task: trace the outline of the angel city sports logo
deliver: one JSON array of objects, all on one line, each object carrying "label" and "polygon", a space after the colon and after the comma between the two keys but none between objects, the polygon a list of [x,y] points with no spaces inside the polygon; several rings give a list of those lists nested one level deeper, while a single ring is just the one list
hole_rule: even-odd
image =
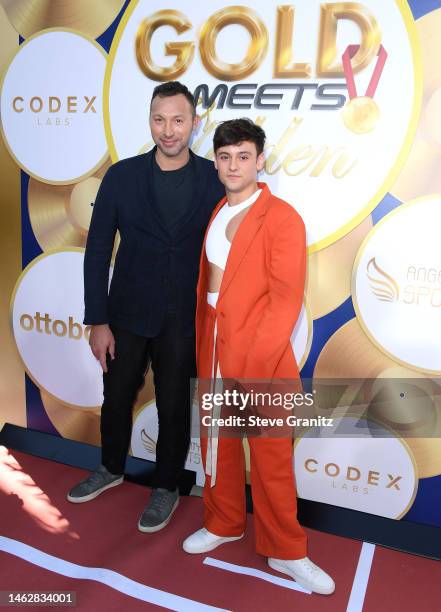
[{"label": "angel city sports logo", "polygon": [[146,451],[150,453],[155,455],[156,453],[157,442],[154,438],[149,435],[145,428],[144,427],[141,431],[140,435],[142,444]]},{"label": "angel city sports logo", "polygon": [[413,265],[408,265],[404,275],[406,283],[401,288],[397,281],[380,266],[373,256],[368,262],[366,268],[366,274],[368,278],[370,287],[372,292],[379,301],[386,302],[398,302],[403,304],[416,306],[423,305],[435,308],[441,308],[441,268]]},{"label": "angel city sports logo", "polygon": [[[150,435],[147,428],[143,427],[140,433],[140,437],[142,446],[146,452],[152,455],[156,455],[157,443],[157,439]],[[187,457],[187,463],[197,465],[201,463],[201,456],[200,445],[196,440],[191,440]]]},{"label": "angel city sports logo", "polygon": [[32,113],[35,117],[36,125],[44,127],[59,126],[63,126],[68,127],[72,125],[73,115],[90,113],[97,114],[97,111],[94,105],[97,103],[97,95],[82,96],[75,95],[61,96],[53,95],[45,96],[35,95],[31,97],[26,97],[18,95],[11,99],[12,111],[19,115],[23,113]]}]

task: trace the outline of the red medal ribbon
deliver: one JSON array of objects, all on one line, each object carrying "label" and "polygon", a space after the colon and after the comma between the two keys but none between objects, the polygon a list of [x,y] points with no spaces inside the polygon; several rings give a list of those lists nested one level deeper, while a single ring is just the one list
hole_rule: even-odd
[{"label": "red medal ribbon", "polygon": [[[342,57],[343,68],[348,90],[349,99],[357,98],[357,94],[351,60],[355,55],[360,47],[360,45],[348,45],[348,46]],[[367,97],[373,98],[375,94],[382,72],[388,55],[382,44],[380,46],[378,53],[378,59],[365,95]]]}]

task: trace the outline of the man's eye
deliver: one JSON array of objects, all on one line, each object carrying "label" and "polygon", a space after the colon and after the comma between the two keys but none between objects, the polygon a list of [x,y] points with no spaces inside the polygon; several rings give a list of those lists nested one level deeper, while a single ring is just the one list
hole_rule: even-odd
[{"label": "man's eye", "polygon": [[241,160],[244,161],[248,160],[249,159],[248,156],[241,156]]}]

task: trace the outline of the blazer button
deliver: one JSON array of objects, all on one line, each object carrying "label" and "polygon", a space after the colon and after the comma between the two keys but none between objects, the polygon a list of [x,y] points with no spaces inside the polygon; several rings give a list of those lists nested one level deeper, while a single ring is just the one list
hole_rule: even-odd
[{"label": "blazer button", "polygon": [[219,339],[220,343],[224,345],[225,344],[225,340],[222,338]]},{"label": "blazer button", "polygon": [[223,318],[225,318],[225,316],[226,316],[224,312],[222,312],[224,311],[220,312],[220,316]]}]

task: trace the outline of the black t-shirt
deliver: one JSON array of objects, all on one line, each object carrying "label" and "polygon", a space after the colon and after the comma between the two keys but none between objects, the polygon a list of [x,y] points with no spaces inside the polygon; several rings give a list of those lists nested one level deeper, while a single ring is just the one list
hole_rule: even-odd
[{"label": "black t-shirt", "polygon": [[[176,170],[164,171],[159,167],[154,154],[152,158],[153,182],[153,204],[167,230],[172,238],[191,213],[193,205],[194,183],[195,178],[194,163],[191,156],[187,164]],[[170,274],[163,278],[167,298],[167,308],[169,312],[174,313],[178,310],[178,296],[176,284],[172,279],[174,271],[170,270]]]},{"label": "black t-shirt", "polygon": [[164,224],[171,235],[175,234],[177,230],[191,212],[193,204],[194,178],[194,165],[191,155],[187,164],[176,170],[163,171],[159,166],[153,154],[153,197],[154,204]]}]

